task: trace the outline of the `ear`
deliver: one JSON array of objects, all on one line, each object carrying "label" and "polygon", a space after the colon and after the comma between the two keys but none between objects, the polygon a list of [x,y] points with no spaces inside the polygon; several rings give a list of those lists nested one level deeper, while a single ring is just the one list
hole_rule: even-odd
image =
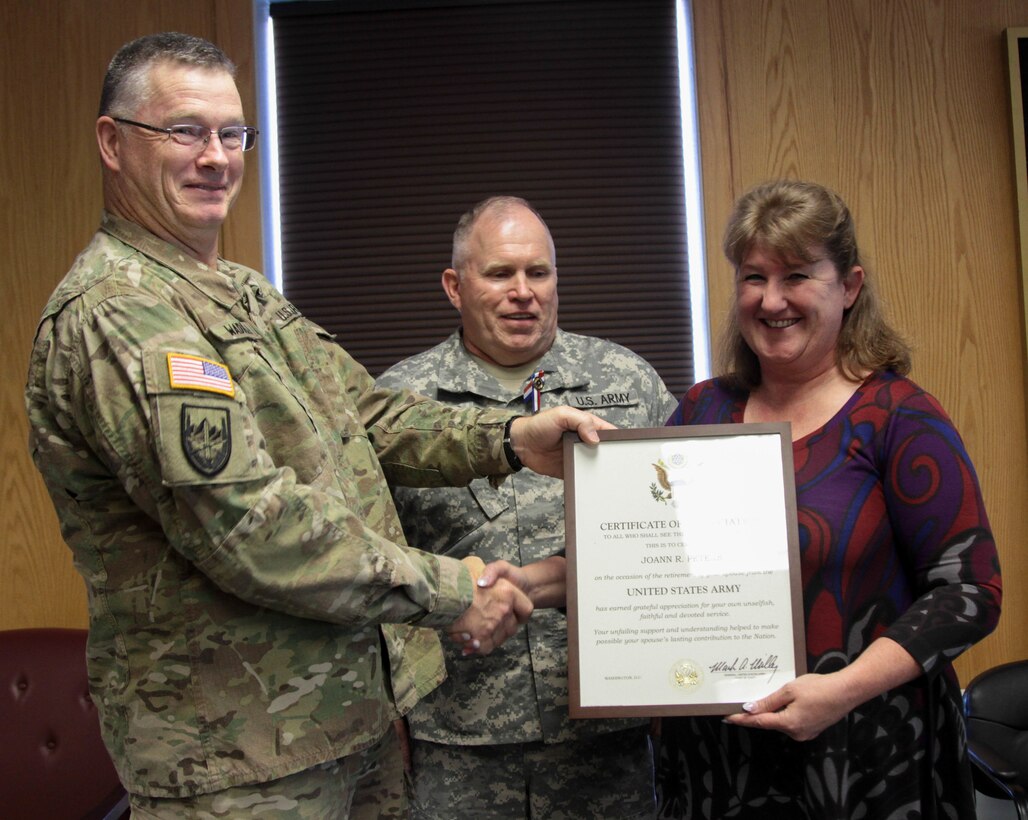
[{"label": "ear", "polygon": [[460,276],[453,268],[449,268],[443,271],[441,279],[443,289],[452,305],[460,312],[461,308]]},{"label": "ear", "polygon": [[117,124],[110,116],[101,116],[96,122],[96,134],[101,160],[105,167],[114,171],[120,170],[120,144]]},{"label": "ear", "polygon": [[863,268],[859,266],[854,266],[851,270],[849,275],[843,281],[845,289],[845,309],[852,307],[862,287],[865,273]]}]

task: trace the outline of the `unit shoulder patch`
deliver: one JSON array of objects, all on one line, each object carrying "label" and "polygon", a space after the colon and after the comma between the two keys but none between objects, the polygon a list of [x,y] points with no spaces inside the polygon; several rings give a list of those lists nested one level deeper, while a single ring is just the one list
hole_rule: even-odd
[{"label": "unit shoulder patch", "polygon": [[231,420],[227,409],[214,407],[206,407],[183,404],[181,410],[181,438],[182,448],[187,460],[197,471],[206,476],[213,477],[222,471],[228,463],[232,451]]}]

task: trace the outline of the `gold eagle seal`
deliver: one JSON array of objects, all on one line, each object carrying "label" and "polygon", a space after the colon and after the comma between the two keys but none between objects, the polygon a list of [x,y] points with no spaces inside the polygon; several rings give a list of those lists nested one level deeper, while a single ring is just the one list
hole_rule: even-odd
[{"label": "gold eagle seal", "polygon": [[657,481],[650,484],[650,491],[653,499],[665,504],[669,503],[672,499],[672,488],[668,477],[667,466],[660,458],[657,462],[652,464],[656,472],[657,477]]},{"label": "gold eagle seal", "polygon": [[703,670],[695,663],[688,660],[679,660],[672,665],[669,672],[669,681],[673,689],[688,690],[697,688],[703,683]]}]

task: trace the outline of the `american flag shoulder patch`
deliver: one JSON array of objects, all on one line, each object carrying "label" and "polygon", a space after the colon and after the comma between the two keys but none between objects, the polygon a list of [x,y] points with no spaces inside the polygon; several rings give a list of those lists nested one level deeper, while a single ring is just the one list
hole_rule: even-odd
[{"label": "american flag shoulder patch", "polygon": [[218,393],[233,397],[235,392],[235,386],[228,368],[224,365],[214,361],[191,355],[178,353],[167,353],[167,359],[171,388],[198,390]]}]

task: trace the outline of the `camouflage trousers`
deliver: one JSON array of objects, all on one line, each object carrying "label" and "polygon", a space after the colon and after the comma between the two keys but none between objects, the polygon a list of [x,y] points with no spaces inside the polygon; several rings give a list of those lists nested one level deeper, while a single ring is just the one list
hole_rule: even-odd
[{"label": "camouflage trousers", "polygon": [[382,740],[368,749],[267,783],[252,784],[185,798],[152,798],[136,795],[130,797],[132,818],[158,818],[162,820],[257,817],[263,820],[327,820],[331,818],[366,820],[407,817],[408,806],[403,783],[403,761],[396,735],[390,730]]},{"label": "camouflage trousers", "polygon": [[557,744],[532,743],[477,746],[442,745],[420,740],[412,740],[411,813],[413,820],[485,820],[492,818],[535,818],[539,820],[611,820],[615,818],[654,818],[656,809],[653,774],[653,752],[645,726]]}]

